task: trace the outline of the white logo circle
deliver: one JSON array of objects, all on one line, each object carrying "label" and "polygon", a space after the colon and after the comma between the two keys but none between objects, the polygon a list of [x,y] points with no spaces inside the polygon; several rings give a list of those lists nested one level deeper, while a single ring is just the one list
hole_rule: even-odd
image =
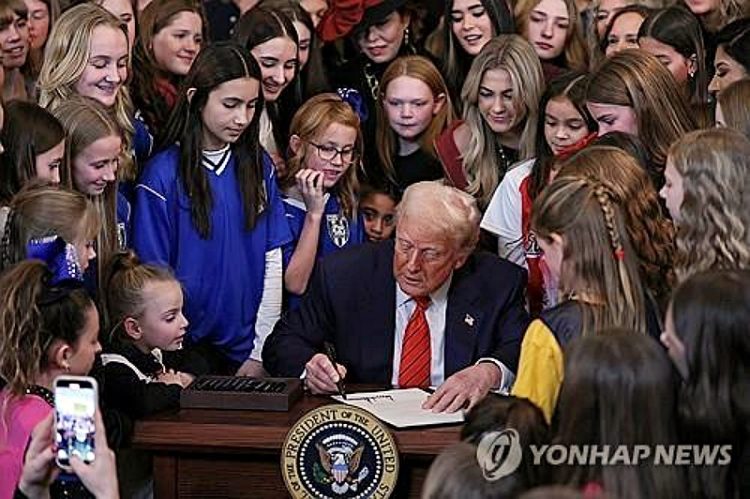
[{"label": "white logo circle", "polygon": [[511,474],[519,467],[522,459],[522,451],[518,432],[511,428],[500,431],[494,431],[486,433],[482,438],[477,448],[476,457],[485,479],[489,481],[495,481]]}]

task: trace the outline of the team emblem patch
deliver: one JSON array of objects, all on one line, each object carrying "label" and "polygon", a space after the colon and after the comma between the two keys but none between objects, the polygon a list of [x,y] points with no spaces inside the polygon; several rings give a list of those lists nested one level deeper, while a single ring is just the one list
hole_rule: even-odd
[{"label": "team emblem patch", "polygon": [[290,430],[283,445],[281,458],[282,474],[288,490],[293,498],[388,498],[392,494],[397,480],[399,464],[397,447],[391,434],[381,422],[367,411],[346,405],[337,404],[317,408],[304,415]]},{"label": "team emblem patch", "polygon": [[348,242],[350,234],[349,227],[349,222],[345,216],[338,214],[328,214],[326,217],[326,223],[328,234],[331,240],[337,247],[341,248]]}]

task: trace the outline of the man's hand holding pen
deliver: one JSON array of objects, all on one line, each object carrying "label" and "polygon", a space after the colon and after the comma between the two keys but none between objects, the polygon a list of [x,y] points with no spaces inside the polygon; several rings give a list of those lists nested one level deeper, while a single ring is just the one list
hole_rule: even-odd
[{"label": "man's hand holding pen", "polygon": [[348,372],[343,365],[332,362],[326,353],[317,353],[305,364],[306,374],[305,383],[309,390],[314,394],[323,394],[340,393],[337,383],[342,382]]}]

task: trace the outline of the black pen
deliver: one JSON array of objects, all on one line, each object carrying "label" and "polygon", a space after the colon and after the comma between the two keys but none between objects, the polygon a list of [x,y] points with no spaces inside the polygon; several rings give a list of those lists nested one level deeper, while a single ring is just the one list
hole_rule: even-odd
[{"label": "black pen", "polygon": [[335,349],[333,344],[329,342],[325,342],[324,347],[328,358],[331,363],[339,376],[339,380],[336,384],[337,389],[340,396],[345,400],[347,400],[347,397],[343,387],[343,380],[338,372],[337,365],[337,361]]}]

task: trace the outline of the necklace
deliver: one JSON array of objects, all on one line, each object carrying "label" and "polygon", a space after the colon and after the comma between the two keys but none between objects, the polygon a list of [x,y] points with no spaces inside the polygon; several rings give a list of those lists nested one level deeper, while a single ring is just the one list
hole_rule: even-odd
[{"label": "necklace", "polygon": [[504,151],[502,144],[498,144],[497,149],[498,154],[500,161],[501,172],[504,173],[507,171],[508,165],[507,158]]},{"label": "necklace", "polygon": [[376,102],[378,101],[379,89],[379,82],[377,78],[372,70],[372,64],[369,62],[365,64],[363,70],[364,76],[373,98]]},{"label": "necklace", "polygon": [[51,406],[54,407],[55,403],[53,393],[48,389],[44,387],[37,385],[29,385],[24,391],[26,395],[33,395],[37,396],[41,398]]}]

